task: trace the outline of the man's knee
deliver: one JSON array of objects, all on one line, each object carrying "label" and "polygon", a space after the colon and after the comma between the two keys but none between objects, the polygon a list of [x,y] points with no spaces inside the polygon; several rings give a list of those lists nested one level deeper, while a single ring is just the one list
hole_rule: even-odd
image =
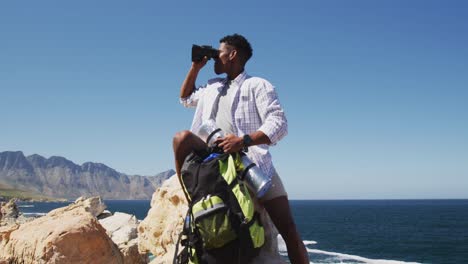
[{"label": "man's knee", "polygon": [[173,139],[173,144],[174,150],[178,148],[179,146],[185,142],[187,142],[193,134],[189,130],[185,130],[176,133]]}]

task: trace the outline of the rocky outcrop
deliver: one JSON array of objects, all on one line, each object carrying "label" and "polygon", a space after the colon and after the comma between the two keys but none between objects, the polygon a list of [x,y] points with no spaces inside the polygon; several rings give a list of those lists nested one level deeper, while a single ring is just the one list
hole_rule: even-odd
[{"label": "rocky outcrop", "polygon": [[[30,222],[19,225],[17,207],[13,200],[8,203],[3,203],[0,211],[5,217],[0,223],[7,226],[0,227],[0,263],[68,263],[111,263],[134,264],[145,264],[149,262],[147,253],[140,253],[138,249],[138,238],[137,229],[139,222],[135,216],[117,212],[113,215],[105,210],[106,206],[99,197],[84,198],[80,197],[73,203],[67,206],[50,211],[47,215],[39,218],[29,218]],[[7,218],[16,220],[9,223],[2,222]]]},{"label": "rocky outcrop", "polygon": [[140,251],[149,251],[157,258],[151,263],[172,263],[172,258],[174,254],[175,247],[175,243],[182,228],[183,218],[187,211],[187,204],[186,199],[181,189],[177,176],[173,176],[165,181],[161,187],[154,193],[151,203],[151,207],[146,218],[141,222],[138,228],[139,238],[139,247]]},{"label": "rocky outcrop", "polygon": [[[172,263],[175,248],[175,244],[182,229],[183,219],[187,211],[187,202],[179,183],[177,176],[174,175],[166,181],[163,184],[154,194],[151,203],[151,208],[147,216],[140,224],[138,228],[139,238],[139,247],[140,251],[149,251],[156,257],[150,264]],[[285,263],[281,258],[278,252],[277,239],[277,232],[264,209],[262,209],[257,205],[261,217],[265,228],[266,236],[266,242],[257,258],[251,263],[267,263],[276,264]]]},{"label": "rocky outcrop", "polygon": [[27,157],[20,151],[7,151],[5,152],[0,152],[0,183],[15,189],[29,191],[34,194],[39,194],[50,197],[72,199],[82,196],[89,196],[98,195],[106,199],[150,199],[156,188],[160,186],[161,182],[166,179],[168,174],[174,174],[172,170],[161,173],[155,176],[148,176],[128,175],[119,172],[103,164],[88,162],[78,165],[63,157],[53,156],[48,159],[36,154]]},{"label": "rocky outcrop", "polygon": [[16,200],[14,199],[9,200],[11,201],[5,202],[1,202],[0,205],[0,226],[3,226],[16,224],[20,224],[33,220],[25,217],[20,213],[16,204]]},{"label": "rocky outcrop", "polygon": [[0,217],[1,219],[12,218],[18,218],[19,214],[19,211],[14,199],[12,199],[8,202],[1,202],[0,205]]},{"label": "rocky outcrop", "polygon": [[106,229],[107,233],[112,239],[116,244],[126,243],[126,242],[137,238],[137,231],[138,221],[134,215],[124,213],[116,212],[115,214],[99,221],[104,228]]},{"label": "rocky outcrop", "polygon": [[107,235],[105,230],[91,213],[84,207],[73,204],[72,205],[49,212],[47,215],[21,225],[12,225],[0,228],[0,263],[54,263],[58,264],[81,263],[124,263],[123,257],[118,248]]},{"label": "rocky outcrop", "polygon": [[102,214],[105,210],[106,209],[106,205],[102,202],[102,200],[100,196],[96,196],[88,198],[82,197],[77,198],[74,203],[64,208],[67,208],[63,210],[72,210],[70,209],[81,207],[95,217],[97,217]]},{"label": "rocky outcrop", "polygon": [[98,221],[105,228],[108,235],[118,247],[124,258],[124,263],[135,264],[141,264],[148,263],[148,258],[147,254],[140,254],[138,250],[138,238],[137,229],[139,222],[134,215],[117,212],[113,215]]}]

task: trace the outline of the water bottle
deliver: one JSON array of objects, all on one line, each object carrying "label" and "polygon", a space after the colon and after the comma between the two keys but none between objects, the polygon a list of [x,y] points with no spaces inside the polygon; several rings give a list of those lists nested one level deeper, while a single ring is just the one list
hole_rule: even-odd
[{"label": "water bottle", "polygon": [[199,129],[196,133],[201,139],[207,143],[209,147],[213,147],[215,146],[214,142],[219,138],[223,138],[225,135],[223,131],[217,127],[215,121],[211,119],[210,119],[202,123]]},{"label": "water bottle", "polygon": [[256,164],[251,161],[246,155],[242,155],[241,159],[245,169],[243,178],[248,188],[253,192],[254,192],[257,198],[262,198],[272,186],[272,182],[270,178],[265,175]]},{"label": "water bottle", "polygon": [[[271,186],[272,184],[271,179],[264,174],[257,165],[250,160],[246,155],[242,155],[241,160],[244,166],[245,170],[242,179],[250,190],[255,193],[256,197],[260,198],[264,196]],[[203,140],[207,143],[210,148],[215,146],[214,142],[219,138],[223,138],[225,135],[223,131],[217,127],[214,120],[211,119],[204,122],[201,126],[196,134]],[[215,157],[212,157],[211,155],[206,158],[205,162],[210,160]]]}]

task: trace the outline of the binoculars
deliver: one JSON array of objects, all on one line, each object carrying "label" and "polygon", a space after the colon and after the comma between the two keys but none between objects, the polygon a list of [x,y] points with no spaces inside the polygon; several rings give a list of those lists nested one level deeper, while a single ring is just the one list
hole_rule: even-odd
[{"label": "binoculars", "polygon": [[211,46],[207,45],[203,45],[201,46],[193,44],[192,47],[192,62],[198,62],[202,60],[205,56],[209,59],[213,58],[215,59],[219,57],[219,51]]}]

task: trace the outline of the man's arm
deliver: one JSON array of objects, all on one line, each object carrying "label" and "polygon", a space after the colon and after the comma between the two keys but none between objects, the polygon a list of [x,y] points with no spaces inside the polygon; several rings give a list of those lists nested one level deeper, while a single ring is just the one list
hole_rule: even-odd
[{"label": "man's arm", "polygon": [[[279,102],[277,94],[273,86],[268,81],[264,80],[262,84],[258,86],[255,92],[255,100],[258,112],[262,120],[262,124],[258,130],[249,134],[252,140],[250,146],[263,144],[274,145],[285,136],[286,136],[288,127],[286,118],[283,110]],[[232,153],[240,151],[244,146],[244,142],[243,137],[238,137],[232,134],[228,135],[222,139],[218,139],[219,146],[222,147],[225,152]]]},{"label": "man's arm", "polygon": [[188,72],[186,77],[183,82],[180,89],[180,98],[184,105],[190,105],[190,103],[186,103],[185,100],[192,95],[195,90],[195,83],[199,72],[206,64],[209,58],[205,57],[202,61],[198,62],[192,62],[192,65]]},{"label": "man's arm", "polygon": [[288,125],[286,117],[283,109],[279,101],[278,96],[273,85],[267,81],[263,80],[262,84],[257,87],[255,94],[255,100],[258,112],[262,121],[262,126],[257,130],[264,133],[268,137],[270,141],[270,145],[274,145],[287,135],[288,131]]}]

